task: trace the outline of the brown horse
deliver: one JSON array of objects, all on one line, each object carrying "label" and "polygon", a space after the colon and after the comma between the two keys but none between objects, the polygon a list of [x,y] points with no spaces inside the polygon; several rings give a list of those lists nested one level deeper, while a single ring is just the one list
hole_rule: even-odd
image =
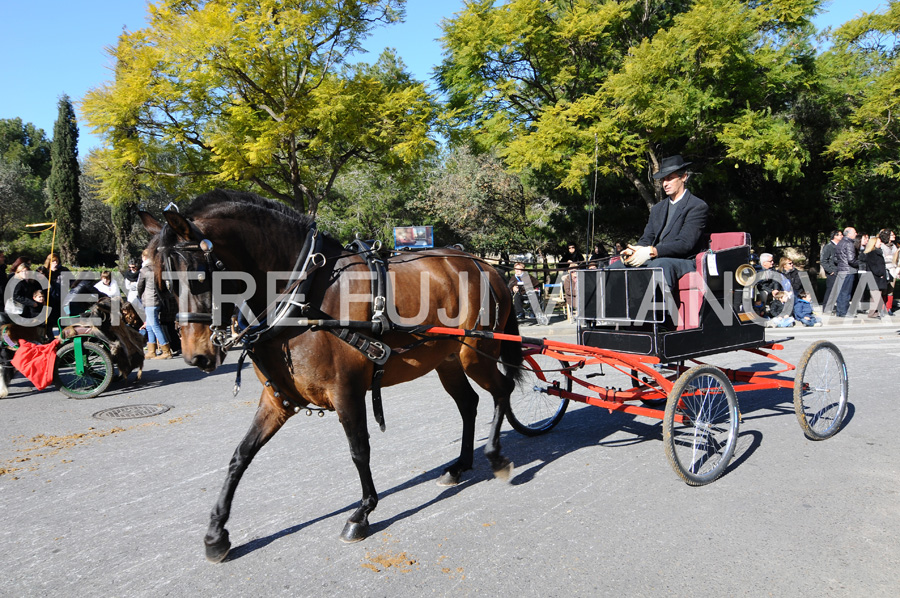
[{"label": "brown horse", "polygon": [[[513,464],[500,451],[499,432],[522,364],[521,343],[483,338],[440,338],[416,333],[416,325],[450,325],[459,328],[519,334],[504,279],[490,266],[465,252],[444,249],[401,254],[387,260],[387,306],[374,299],[371,269],[358,251],[348,251],[332,238],[315,231],[314,221],[283,205],[251,194],[219,190],[197,197],[183,215],[175,211],[165,211],[165,225],[144,212],[140,215],[148,231],[155,235],[149,246],[155,256],[157,277],[181,278],[178,316],[184,361],[211,373],[223,360],[222,347],[235,340],[233,328],[226,332],[229,322],[213,322],[220,313],[231,315],[241,293],[254,318],[264,313],[274,300],[263,292],[274,271],[282,274],[272,285],[281,294],[297,288],[293,281],[301,272],[303,295],[296,302],[301,315],[331,322],[342,321],[343,327],[325,329],[293,315],[257,336],[247,333],[244,346],[264,387],[252,425],[234,453],[205,538],[207,559],[217,563],[225,558],[231,546],[225,525],[238,482],[256,453],[296,411],[307,406],[336,411],[347,437],[362,487],[362,501],[341,532],[341,539],[350,543],[367,537],[369,516],[379,501],[370,470],[370,449],[366,417],[366,396],[378,372],[379,386],[386,387],[416,379],[434,369],[456,403],[463,420],[461,456],[446,468],[438,484],[457,485],[463,471],[472,468],[478,396],[466,376],[490,393],[494,400],[494,416],[485,453],[497,478],[508,478]],[[377,348],[385,346],[392,349],[379,374]],[[378,319],[382,306],[390,317]],[[232,280],[234,273],[242,273],[243,281]],[[355,336],[361,330],[371,336]]]}]

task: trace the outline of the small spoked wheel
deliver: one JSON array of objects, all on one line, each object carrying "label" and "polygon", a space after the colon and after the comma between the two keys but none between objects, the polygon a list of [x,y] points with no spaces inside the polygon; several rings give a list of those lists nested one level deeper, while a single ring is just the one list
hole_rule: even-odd
[{"label": "small spoked wheel", "polygon": [[833,343],[826,341],[817,341],[808,347],[798,364],[794,384],[794,405],[796,415],[806,437],[812,440],[821,440],[829,438],[839,431],[847,408],[849,383],[846,364],[840,351]]},{"label": "small spoked wheel", "polygon": [[668,397],[663,424],[663,437],[666,456],[670,464],[676,472],[687,484],[695,486],[708,484],[720,477],[727,467],[735,451],[738,433],[738,402],[732,384],[720,369],[707,365],[701,365],[689,369],[678,378]]},{"label": "small spoked wheel", "polygon": [[[657,382],[655,377],[642,376],[642,372],[631,368],[631,376],[636,386],[641,387],[646,391],[649,391],[651,387],[659,391],[662,396],[666,394]],[[640,398],[641,403],[646,406],[654,408],[664,408],[667,402],[667,397],[663,396],[659,398]]]},{"label": "small spoked wheel", "polygon": [[567,391],[571,391],[572,384],[570,379],[563,375],[561,371],[565,364],[539,353],[525,356],[523,365],[526,369],[523,378],[511,395],[508,419],[514,429],[527,436],[535,436],[550,430],[558,424],[566,411],[569,400],[549,393],[548,389],[556,388]]},{"label": "small spoked wheel", "polygon": [[113,377],[113,366],[111,357],[106,348],[95,342],[87,341],[81,342],[82,354],[80,366],[77,351],[77,345],[74,341],[66,344],[58,350],[54,375],[54,382],[60,391],[70,398],[79,399],[86,399],[95,397],[105,391],[109,386]]}]

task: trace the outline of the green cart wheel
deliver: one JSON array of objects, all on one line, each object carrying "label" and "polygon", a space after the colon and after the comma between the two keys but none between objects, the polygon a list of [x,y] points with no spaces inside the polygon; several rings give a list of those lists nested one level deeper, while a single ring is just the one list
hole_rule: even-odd
[{"label": "green cart wheel", "polygon": [[77,399],[89,399],[97,396],[108,388],[113,378],[113,368],[112,359],[106,348],[101,344],[77,338],[71,342],[64,345],[58,350],[54,375],[54,383],[61,392],[70,398]]}]

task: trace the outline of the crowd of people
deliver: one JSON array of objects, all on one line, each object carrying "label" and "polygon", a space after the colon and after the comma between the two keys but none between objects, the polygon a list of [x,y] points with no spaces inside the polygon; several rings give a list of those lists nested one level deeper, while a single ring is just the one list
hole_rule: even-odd
[{"label": "crowd of people", "polygon": [[[866,316],[872,320],[894,314],[900,300],[894,298],[895,281],[900,274],[900,256],[894,231],[883,229],[872,235],[859,235],[853,226],[842,230],[833,230],[820,252],[819,265],[825,284],[821,298],[817,293],[817,272],[798,268],[791,257],[782,254],[777,260],[771,252],[760,253],[753,261],[761,279],[756,285],[753,304],[754,310],[770,326],[778,327],[805,326],[822,326],[824,314],[840,317],[855,317],[858,305],[850,304],[853,298],[867,307]],[[609,256],[602,244],[596,244],[587,259],[577,248],[576,244],[570,243],[562,253],[556,266],[567,316],[573,318],[577,309],[577,270],[608,266]],[[508,280],[516,314],[520,320],[534,318],[532,306],[541,300],[541,286],[536,278],[528,273],[524,262],[517,262]],[[620,253],[626,245],[617,244]],[[868,287],[859,292],[860,284]]]},{"label": "crowd of people", "polygon": [[120,273],[124,288],[120,287],[117,277],[108,269],[99,273],[88,271],[73,273],[62,264],[58,254],[52,253],[37,267],[27,256],[19,256],[7,268],[5,252],[0,251],[0,294],[5,300],[0,311],[32,320],[44,317],[44,334],[51,339],[60,317],[82,315],[102,297],[121,299],[135,307],[138,314],[145,313],[144,321],[136,323],[147,342],[145,359],[169,359],[179,352],[178,339],[174,325],[175,305],[172,297],[157,292],[152,264],[145,252],[142,262],[129,261],[127,271]]}]

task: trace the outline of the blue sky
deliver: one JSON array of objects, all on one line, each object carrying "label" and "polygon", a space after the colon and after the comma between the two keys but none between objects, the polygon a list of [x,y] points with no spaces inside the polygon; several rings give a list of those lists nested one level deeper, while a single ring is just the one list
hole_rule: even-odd
[{"label": "blue sky", "polygon": [[[64,93],[77,105],[87,91],[112,79],[111,63],[104,49],[114,45],[123,28],[135,30],[146,26],[146,0],[0,0],[0,118],[20,118],[43,129],[50,139],[57,114],[57,99]],[[464,0],[408,0],[406,22],[376,31],[365,45],[376,57],[385,46],[393,46],[414,76],[420,80],[429,80],[433,68],[442,60],[439,22],[463,9]],[[837,26],[865,12],[885,9],[888,0],[833,0],[816,22],[818,27]],[[80,123],[80,155],[84,156],[100,142]]]}]

